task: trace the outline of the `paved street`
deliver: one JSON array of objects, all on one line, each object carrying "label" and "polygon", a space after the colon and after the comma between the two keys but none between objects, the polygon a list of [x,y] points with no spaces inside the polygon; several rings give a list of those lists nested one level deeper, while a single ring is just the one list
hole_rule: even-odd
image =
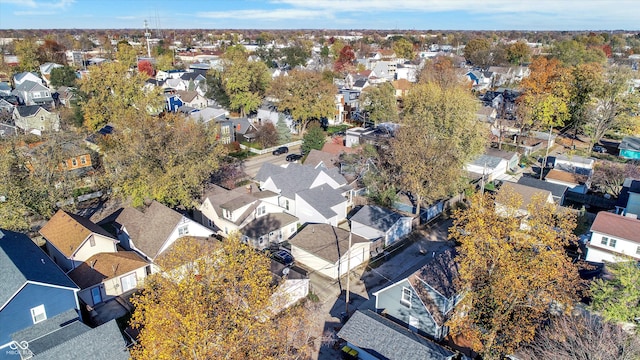
[{"label": "paved street", "polygon": [[[451,248],[453,244],[447,240],[448,229],[451,225],[451,220],[442,220],[431,225],[419,232],[420,236],[409,245],[396,253],[391,255],[389,259],[381,264],[374,264],[374,267],[363,267],[353,270],[350,275],[350,303],[348,309],[349,314],[353,313],[358,307],[374,306],[366,301],[373,298],[372,293],[381,289],[409,275],[431,261],[436,254]],[[345,300],[345,294],[339,290],[346,290],[346,277],[340,282],[330,280],[311,272],[310,276],[312,291],[318,296],[322,305],[320,311],[319,318],[324,317],[324,323],[319,323],[317,339],[325,339],[325,344],[320,346],[315,358],[323,360],[336,359],[340,356],[339,352],[326,344],[327,338],[331,338],[341,327],[340,315],[347,310]]]},{"label": "paved street", "polygon": [[[264,163],[269,162],[277,165],[281,165],[286,164],[286,154],[278,155],[278,156],[267,153],[268,154],[259,155],[248,158],[244,163],[244,171],[247,176],[254,178],[257,174],[260,168]],[[300,153],[300,145],[292,147],[290,147],[288,154],[295,153]]]}]

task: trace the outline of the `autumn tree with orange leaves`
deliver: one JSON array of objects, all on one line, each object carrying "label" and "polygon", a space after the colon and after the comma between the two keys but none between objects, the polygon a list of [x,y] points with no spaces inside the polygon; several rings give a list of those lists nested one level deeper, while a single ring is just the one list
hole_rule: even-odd
[{"label": "autumn tree with orange leaves", "polygon": [[283,359],[308,359],[309,330],[310,318],[305,304],[299,304],[279,312],[281,297],[274,296],[276,289],[269,267],[270,259],[239,241],[237,235],[222,241],[210,240],[181,239],[159,258],[158,265],[165,271],[151,275],[146,279],[142,292],[132,300],[136,308],[130,323],[141,331],[138,340],[131,353],[133,359],[254,359],[258,360]]},{"label": "autumn tree with orange leaves", "polygon": [[[549,315],[553,308],[570,308],[578,298],[578,293],[581,288],[577,267],[566,254],[565,247],[576,240],[572,232],[576,225],[575,216],[559,209],[555,204],[547,202],[542,196],[535,196],[527,206],[523,206],[523,198],[507,188],[495,199],[488,195],[475,194],[471,199],[471,206],[465,210],[459,210],[454,213],[454,225],[450,230],[450,238],[458,241],[459,287],[463,292],[463,297],[449,323],[452,335],[461,335],[471,342],[473,350],[481,354],[484,359],[499,359],[517,349],[520,344],[532,341],[539,326]],[[528,216],[522,217],[522,208],[527,208]]]}]

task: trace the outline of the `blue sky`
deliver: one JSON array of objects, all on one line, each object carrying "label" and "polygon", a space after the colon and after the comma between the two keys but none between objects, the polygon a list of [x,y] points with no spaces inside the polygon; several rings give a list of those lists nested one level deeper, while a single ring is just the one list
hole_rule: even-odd
[{"label": "blue sky", "polygon": [[0,29],[111,28],[142,28],[144,19],[148,20],[151,28],[254,29],[376,29],[459,30],[634,30],[640,29],[640,0],[0,0]]}]

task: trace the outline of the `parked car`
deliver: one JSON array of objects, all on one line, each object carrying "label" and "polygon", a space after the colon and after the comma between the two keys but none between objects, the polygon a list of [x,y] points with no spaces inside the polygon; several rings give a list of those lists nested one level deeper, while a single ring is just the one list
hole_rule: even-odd
[{"label": "parked car", "polygon": [[299,154],[290,154],[286,156],[286,161],[290,162],[294,162],[299,160],[302,159],[303,155]]},{"label": "parked car", "polygon": [[283,249],[281,249],[271,253],[272,258],[277,261],[282,263],[288,266],[293,264],[294,260],[293,256],[287,251]]},{"label": "parked car", "polygon": [[279,155],[283,154],[288,153],[289,149],[287,148],[289,147],[283,146],[276,149],[271,153],[274,155]]},{"label": "parked car", "polygon": [[598,145],[596,145],[593,147],[593,151],[599,153],[607,153],[607,149],[602,146]]}]

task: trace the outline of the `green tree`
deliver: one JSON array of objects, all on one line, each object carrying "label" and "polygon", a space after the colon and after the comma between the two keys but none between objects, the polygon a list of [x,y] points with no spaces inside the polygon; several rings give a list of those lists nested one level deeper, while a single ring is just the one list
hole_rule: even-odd
[{"label": "green tree", "polygon": [[38,47],[34,39],[30,38],[26,38],[21,40],[14,42],[14,49],[19,61],[18,66],[19,71],[24,71],[22,72],[31,71],[38,71],[40,64],[38,60]]},{"label": "green tree", "polygon": [[629,88],[629,84],[631,77],[631,73],[630,69],[616,66],[608,68],[605,74],[605,80],[603,86],[596,90],[593,95],[593,99],[589,111],[589,119],[586,127],[591,141],[590,146],[600,141],[607,131],[626,126],[629,121],[637,121],[638,108],[639,98],[637,93],[630,93]]},{"label": "green tree", "polygon": [[417,198],[419,212],[422,200],[428,204],[457,192],[462,188],[462,171],[464,164],[483,151],[487,132],[476,118],[477,101],[468,90],[459,85],[442,86],[436,82],[429,82],[425,84],[417,84],[405,98],[404,119],[391,144],[392,161],[397,167],[400,174],[399,183],[404,189],[412,192]]},{"label": "green tree", "polygon": [[310,57],[311,53],[310,49],[306,47],[302,44],[294,44],[294,45],[284,48],[280,50],[281,55],[284,59],[285,63],[289,65],[292,69],[300,65],[305,65],[307,61]]},{"label": "green tree", "polygon": [[575,217],[567,211],[563,211],[540,195],[535,195],[526,207],[528,215],[523,223],[522,212],[523,198],[508,187],[503,187],[497,199],[478,193],[471,197],[469,209],[454,211],[454,224],[450,231],[450,237],[459,243],[456,260],[459,270],[458,286],[463,296],[448,324],[453,334],[462,334],[471,342],[473,350],[481,354],[483,359],[499,359],[508,354],[512,354],[519,345],[532,341],[536,330],[549,315],[554,303],[568,310],[577,299],[580,282],[577,267],[566,254],[565,247],[576,241],[572,232],[576,225]]},{"label": "green tree", "polygon": [[108,123],[111,123],[123,129],[127,127],[129,120],[150,112],[156,113],[163,108],[163,101],[159,88],[149,89],[143,89],[147,76],[138,73],[130,74],[126,64],[113,62],[97,66],[90,66],[88,75],[79,81],[79,87],[81,94],[80,104],[84,113],[85,126],[91,130],[96,130]]},{"label": "green tree", "polygon": [[278,296],[270,268],[270,259],[240,242],[236,235],[222,242],[198,242],[189,238],[179,240],[171,249],[158,260],[158,265],[167,272],[149,275],[140,294],[132,299],[136,309],[130,323],[141,330],[138,340],[131,353],[133,359],[247,359],[251,360],[300,359],[309,357],[310,323],[311,317],[304,304],[280,311],[282,296]]},{"label": "green tree", "polygon": [[603,68],[600,64],[596,63],[577,64],[571,71],[571,76],[569,110],[571,118],[571,122],[574,132],[574,138],[580,129],[581,131],[588,120],[589,112],[589,108],[596,90],[601,89],[603,85],[604,75]]},{"label": "green tree", "polygon": [[563,67],[557,59],[548,60],[543,57],[539,57],[534,60],[530,66],[531,73],[528,77],[522,80],[521,85],[523,94],[519,100],[519,115],[524,127],[531,127],[545,130],[551,127],[563,126],[570,117],[568,104],[570,99],[569,85],[570,81],[569,73],[567,69]]},{"label": "green tree", "polygon": [[591,309],[601,314],[606,319],[612,321],[632,322],[640,317],[640,269],[635,259],[628,258],[615,263],[607,263],[607,268],[612,275],[612,279],[597,279],[591,283],[590,287],[592,300]]},{"label": "green tree", "polygon": [[[234,46],[227,49],[225,54],[222,73],[216,76],[220,80],[220,86],[227,98],[230,110],[239,112],[242,117],[258,109],[269,86],[270,80],[267,66],[262,62],[249,61],[246,53],[243,47],[239,46]],[[212,80],[216,78],[215,74]]]},{"label": "green tree", "polygon": [[488,39],[484,38],[476,38],[471,40],[465,45],[464,50],[464,55],[465,59],[475,65],[484,67],[490,64],[491,58],[491,43]]},{"label": "green tree", "polygon": [[393,49],[397,57],[402,58],[409,60],[413,60],[415,56],[414,47],[412,42],[404,38],[401,38],[393,43]]},{"label": "green tree", "polygon": [[279,114],[278,119],[278,121],[276,125],[276,131],[277,129],[279,143],[287,143],[291,141],[291,131],[285,120],[285,118],[283,114]]},{"label": "green tree", "polygon": [[125,41],[118,42],[117,48],[116,59],[121,63],[127,66],[127,68],[132,68],[137,62],[137,52],[135,48]]},{"label": "green tree", "polygon": [[323,77],[320,73],[310,71],[294,70],[289,73],[289,76],[276,78],[274,81],[270,90],[270,94],[277,99],[277,106],[280,111],[288,110],[293,119],[300,123],[300,133],[304,134],[309,123],[325,118],[330,118],[334,116],[335,112],[335,101],[336,89],[334,85]]},{"label": "green tree", "polygon": [[190,209],[197,205],[204,187],[208,182],[211,176],[218,168],[220,160],[225,154],[223,146],[218,143],[215,128],[187,119],[180,114],[166,114],[160,118],[141,112],[136,115],[128,118],[128,122],[116,127],[117,131],[103,139],[102,148],[105,153],[104,162],[109,187],[117,189],[116,195],[124,199],[131,199],[133,206],[140,206],[148,199],[153,199],[172,207],[181,206]]},{"label": "green tree", "polygon": [[50,77],[50,81],[52,86],[57,87],[63,86],[72,87],[76,86],[77,77],[75,69],[69,66],[64,66],[60,68],[55,68],[51,70]]},{"label": "green tree", "polygon": [[606,56],[601,47],[589,47],[584,43],[573,40],[567,40],[565,41],[560,41],[555,43],[552,49],[552,57],[558,59],[563,64],[567,66],[573,66],[584,63],[589,63],[594,62],[602,64],[606,63]]},{"label": "green tree", "polygon": [[157,56],[155,65],[157,70],[160,71],[165,71],[173,69],[173,62],[174,58],[172,52],[168,52]]},{"label": "green tree", "polygon": [[527,44],[523,41],[518,41],[518,42],[511,44],[506,48],[507,54],[507,58],[509,62],[515,65],[520,65],[529,62],[531,54],[531,50]]},{"label": "green tree", "polygon": [[317,150],[321,150],[324,145],[326,141],[326,136],[324,132],[320,126],[316,125],[310,127],[306,134],[303,136],[302,151],[305,154],[309,154],[310,151],[314,149]]},{"label": "green tree", "polygon": [[395,95],[395,89],[390,83],[386,82],[379,85],[366,87],[361,95],[361,104],[363,105],[363,109],[367,112],[367,120],[373,121],[374,123],[385,122],[397,122],[399,118],[397,102]]}]

